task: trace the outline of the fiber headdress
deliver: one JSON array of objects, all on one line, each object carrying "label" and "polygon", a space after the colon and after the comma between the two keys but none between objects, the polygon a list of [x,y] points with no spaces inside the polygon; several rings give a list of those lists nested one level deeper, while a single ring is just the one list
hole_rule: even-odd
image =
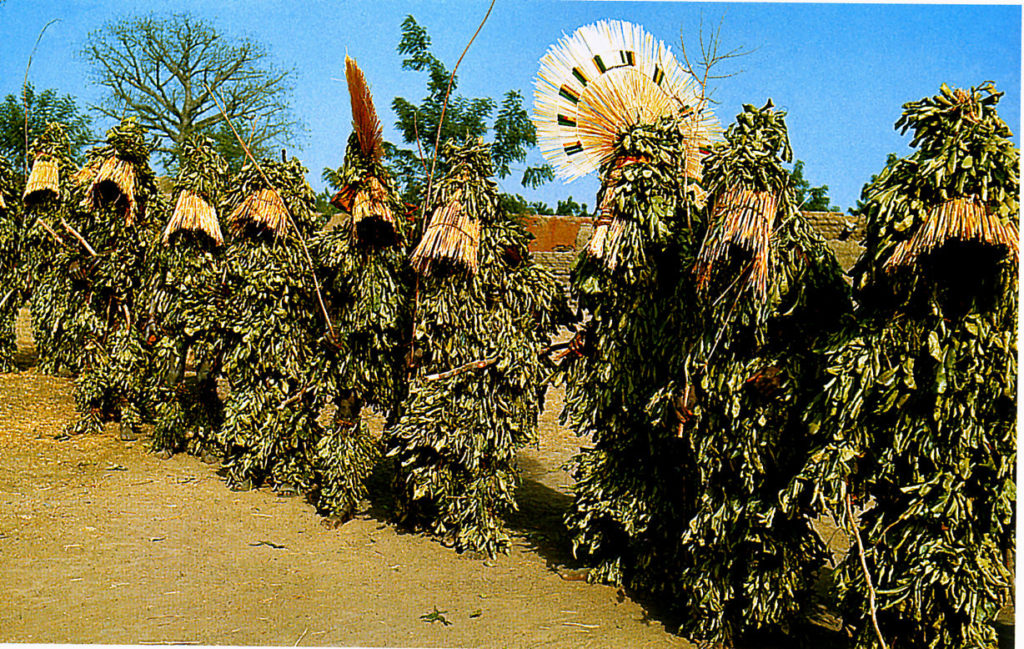
[{"label": "fiber headdress", "polygon": [[64,128],[60,123],[51,122],[46,125],[43,134],[35,139],[30,150],[33,157],[32,169],[23,192],[23,201],[29,207],[48,198],[57,198],[60,194],[60,180],[61,154],[69,149],[68,138]]},{"label": "fiber headdress", "polygon": [[706,180],[711,199],[710,223],[696,263],[698,287],[707,289],[715,272],[722,267],[737,249],[750,255],[750,267],[744,283],[753,288],[754,293],[761,301],[767,298],[771,263],[772,235],[778,217],[794,210],[789,172],[781,164],[792,159],[784,111],[775,111],[772,101],[768,101],[761,109],[746,103],[735,123],[726,131],[724,143],[715,147],[707,162]]},{"label": "fiber headdress", "polygon": [[[995,111],[1002,94],[989,81],[974,89],[953,89],[943,84],[939,94],[906,104],[896,126],[902,133],[913,132],[911,156],[892,160],[864,190],[865,200],[860,210],[867,220],[866,250],[851,272],[858,290],[880,289],[903,299],[920,276],[943,277],[942,285],[959,285],[966,295],[977,296],[984,268],[994,271],[1004,267],[1015,272],[1019,255],[1019,151],[1011,140],[1012,132]],[[967,267],[965,272],[942,273],[941,268]]]},{"label": "fiber headdress", "polygon": [[346,55],[346,75],[351,101],[353,129],[341,174],[343,184],[330,203],[336,207],[351,214],[354,233],[359,242],[375,245],[390,246],[398,242],[399,236],[394,219],[393,204],[395,200],[388,175],[381,163],[383,152],[382,126],[374,107],[372,96],[363,74],[355,61]]},{"label": "fiber headdress", "polygon": [[183,144],[180,169],[174,185],[178,195],[174,211],[163,233],[162,240],[165,245],[169,245],[171,235],[178,230],[189,230],[195,232],[204,232],[217,245],[224,244],[215,206],[218,201],[228,169],[227,163],[216,152],[210,139],[202,135],[194,135]]},{"label": "fiber headdress", "polygon": [[489,177],[493,172],[489,145],[479,138],[460,142],[450,140],[442,146],[442,154],[450,170],[438,183],[437,202],[422,238],[410,257],[411,266],[421,275],[453,268],[473,274],[477,271],[481,230],[481,224],[493,223],[498,209],[498,195],[496,183]]},{"label": "fiber headdress", "polygon": [[[92,211],[106,205],[114,205],[123,215],[126,225],[131,226],[145,214],[145,190],[155,188],[153,174],[148,167],[150,149],[145,137],[147,131],[133,118],[125,118],[108,132],[106,145],[100,147],[86,166],[78,180],[92,180],[82,206]],[[89,177],[93,170],[95,174]]]},{"label": "fiber headdress", "polygon": [[640,123],[651,124],[667,114],[689,119],[690,131],[687,135],[693,146],[693,164],[687,164],[687,171],[699,178],[699,149],[712,141],[717,130],[714,119],[698,92],[697,82],[681,68],[668,47],[646,32],[641,26],[611,19],[582,27],[550,48],[541,61],[535,88],[534,122],[540,149],[561,177],[572,180],[596,170],[612,158],[616,138],[629,127]]}]

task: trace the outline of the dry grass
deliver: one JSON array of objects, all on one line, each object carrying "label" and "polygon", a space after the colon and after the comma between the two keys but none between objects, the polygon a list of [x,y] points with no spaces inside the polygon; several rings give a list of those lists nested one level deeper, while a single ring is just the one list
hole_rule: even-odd
[{"label": "dry grass", "polygon": [[976,241],[997,246],[1006,246],[1015,260],[1019,254],[1018,229],[1012,222],[1004,224],[979,201],[972,197],[962,197],[949,200],[930,209],[924,221],[911,238],[899,243],[885,265],[885,270],[890,271],[897,267],[912,264],[921,255],[934,250],[950,240]]},{"label": "dry grass", "polygon": [[376,177],[370,176],[364,182],[352,201],[352,224],[359,239],[365,243],[391,245],[397,242],[394,218],[390,204],[388,194],[382,183]]},{"label": "dry grass", "polygon": [[164,245],[168,245],[170,235],[179,230],[190,230],[204,232],[219,245],[223,245],[223,238],[218,221],[216,211],[211,205],[196,193],[183,189],[179,194],[173,214],[164,231],[162,239]]},{"label": "dry grass", "polygon": [[286,205],[278,192],[273,189],[262,189],[248,196],[232,213],[230,219],[233,228],[236,232],[241,230],[248,223],[262,226],[278,235],[284,234],[287,228],[289,218]]},{"label": "dry grass", "polygon": [[353,120],[353,126],[359,140],[362,151],[370,160],[379,160],[383,152],[382,126],[376,112],[368,85],[362,72],[355,60],[346,55],[346,78],[350,96]]},{"label": "dry grass", "polygon": [[447,261],[474,274],[478,266],[478,251],[480,235],[480,222],[470,216],[456,196],[445,204],[435,209],[421,241],[412,254],[411,259],[412,266],[421,274],[429,273],[431,269]]},{"label": "dry grass", "polygon": [[768,272],[771,230],[779,204],[779,196],[771,192],[755,191],[744,188],[731,188],[717,198],[712,212],[711,225],[699,254],[697,263],[698,287],[706,287],[713,273],[714,267],[728,255],[730,243],[750,252],[752,256],[752,266],[747,282],[752,285],[756,294],[762,297],[767,295]]},{"label": "dry grass", "polygon": [[116,203],[123,200],[125,207],[125,223],[130,226],[135,223],[138,212],[138,203],[136,197],[137,171],[134,165],[130,162],[117,157],[110,157],[103,161],[93,179],[88,196],[88,200],[92,208],[97,208],[106,203]]},{"label": "dry grass", "polygon": [[55,198],[59,196],[59,168],[56,160],[48,156],[40,156],[35,159],[30,175],[23,194],[23,199],[26,205],[31,205],[50,197]]}]

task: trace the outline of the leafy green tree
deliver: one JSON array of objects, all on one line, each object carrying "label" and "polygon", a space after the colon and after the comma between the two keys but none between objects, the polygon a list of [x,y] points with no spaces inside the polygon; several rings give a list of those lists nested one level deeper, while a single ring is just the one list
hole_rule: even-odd
[{"label": "leafy green tree", "polygon": [[241,158],[213,94],[217,93],[224,111],[239,128],[256,155],[264,154],[276,143],[292,143],[301,129],[301,122],[293,116],[290,105],[292,70],[275,68],[266,47],[247,39],[231,39],[211,24],[186,13],[163,16],[133,16],[109,23],[90,33],[83,49],[83,57],[93,65],[94,81],[110,89],[111,95],[94,109],[106,116],[117,118],[126,114],[135,115],[140,124],[161,138],[156,150],[172,161],[188,137],[194,133],[204,133],[214,138],[218,151],[237,172]]},{"label": "leafy green tree", "polygon": [[522,215],[532,214],[547,215],[556,214],[549,206],[541,201],[529,201],[519,194],[514,194],[502,193],[499,197],[500,204],[503,210],[509,214]]},{"label": "leafy green tree", "polygon": [[61,95],[53,88],[38,93],[32,84],[28,83],[22,89],[20,97],[9,93],[0,104],[0,154],[22,170],[26,162],[25,108],[28,108],[28,142],[34,141],[42,135],[48,123],[55,122],[63,124],[68,143],[68,156],[74,163],[82,163],[85,148],[96,139],[90,129],[90,118],[80,110],[74,98],[69,94]]},{"label": "leafy green tree", "polygon": [[803,160],[797,160],[790,173],[791,181],[795,191],[797,204],[802,211],[841,211],[838,206],[832,205],[828,193],[829,188],[826,184],[818,187],[812,187],[809,181],[803,176],[804,164]]},{"label": "leafy green tree", "polygon": [[575,201],[571,195],[566,200],[559,200],[553,214],[565,216],[587,217],[591,215],[586,203],[580,204]]},{"label": "leafy green tree", "polygon": [[[430,52],[431,40],[425,29],[410,14],[402,22],[402,36],[397,51],[405,57],[402,62],[403,69],[427,73],[427,94],[418,104],[399,96],[393,100],[392,107],[398,116],[396,124],[405,143],[414,145],[408,149],[389,147],[387,154],[406,201],[414,203],[422,199],[443,108],[444,120],[438,141],[482,137],[490,130],[488,124],[494,112],[492,154],[495,174],[499,179],[511,175],[513,164],[525,162],[529,149],[536,145],[536,131],[523,106],[522,94],[517,90],[508,90],[499,106],[492,98],[468,98],[457,94],[458,77],[453,78],[446,110],[445,99],[451,73],[442,62]],[[522,177],[522,185],[536,187],[554,178],[553,170],[547,164],[526,168]],[[418,141],[423,154],[421,159],[416,145]]]}]

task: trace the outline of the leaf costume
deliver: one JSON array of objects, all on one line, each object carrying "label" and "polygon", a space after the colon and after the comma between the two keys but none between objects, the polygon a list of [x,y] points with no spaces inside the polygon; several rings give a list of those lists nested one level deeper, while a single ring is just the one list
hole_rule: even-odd
[{"label": "leaf costume", "polygon": [[5,159],[0,158],[0,288],[0,321],[0,373],[15,371],[14,354],[16,350],[16,322],[18,311],[29,295],[30,287],[25,267],[27,257],[23,249],[24,231],[18,178]]},{"label": "leaf costume", "polygon": [[367,492],[365,481],[382,456],[381,440],[371,434],[361,410],[365,405],[394,423],[407,390],[405,357],[411,332],[413,274],[408,264],[408,224],[403,217],[404,210],[392,178],[381,162],[383,145],[380,125],[364,77],[353,59],[345,59],[351,97],[354,131],[349,138],[342,167],[329,173],[339,189],[332,202],[351,216],[346,222],[317,234],[312,244],[336,336],[321,336],[310,382],[316,384],[319,408],[330,414],[315,453],[321,480],[317,501],[319,510],[347,519]]},{"label": "leaf costume", "polygon": [[784,496],[785,489],[808,461],[813,441],[802,420],[805,399],[820,383],[820,359],[813,351],[851,316],[850,292],[833,252],[798,210],[789,172],[781,164],[792,160],[783,112],[774,110],[770,101],[761,109],[747,104],[705,161],[703,181],[708,193],[708,224],[695,269],[700,309],[689,336],[683,335],[688,351],[684,369],[652,402],[671,422],[674,411],[670,397],[687,396],[693,416],[678,428],[693,487],[684,497],[689,513],[678,527],[678,573],[670,574],[672,601],[684,615],[683,632],[703,642],[731,645],[746,631],[787,628],[799,623],[813,602],[816,575],[827,557],[827,548],[811,525],[810,501]]},{"label": "leaf costume", "polygon": [[388,430],[388,454],[396,459],[399,517],[409,525],[424,527],[458,549],[494,554],[508,550],[510,541],[501,517],[515,508],[514,493],[517,482],[516,451],[535,439],[542,383],[547,373],[542,353],[558,323],[557,289],[551,274],[533,261],[528,251],[529,235],[522,224],[500,210],[488,144],[470,139],[463,143],[447,142],[442,150],[448,172],[438,183],[433,215],[411,261],[420,274],[413,356],[419,359],[418,374],[414,377],[397,423]]},{"label": "leaf costume", "polygon": [[1006,598],[1012,579],[1015,510],[1019,154],[995,108],[1001,94],[988,82],[978,88],[951,90],[943,84],[940,94],[905,104],[896,128],[913,131],[914,154],[891,162],[864,190],[861,211],[867,222],[866,249],[853,270],[859,322],[828,349],[825,388],[806,416],[818,430],[820,446],[794,490],[802,490],[864,545],[863,553],[855,545],[836,570],[836,584],[843,618],[856,629],[856,647],[877,646],[869,593],[876,591],[875,614],[882,635],[893,649],[990,646],[996,637],[988,622]]},{"label": "leaf costume", "polygon": [[249,161],[228,187],[227,200],[232,209],[230,219],[231,237],[224,254],[223,311],[209,314],[213,321],[206,321],[203,327],[225,331],[223,369],[231,390],[224,406],[224,424],[214,436],[223,453],[229,484],[236,489],[267,484],[278,491],[309,493],[316,483],[312,467],[318,435],[315,404],[307,380],[310,364],[314,362],[316,341],[324,325],[318,305],[314,278],[299,236],[309,236],[315,228],[314,193],[304,179],[306,169],[294,158],[285,162],[261,160],[259,168]]},{"label": "leaf costume", "polygon": [[153,385],[152,351],[148,337],[150,303],[146,285],[149,274],[146,265],[150,248],[157,238],[157,216],[165,210],[148,162],[151,145],[145,138],[145,130],[129,117],[107,132],[107,143],[91,150],[78,187],[84,191],[84,198],[74,211],[74,222],[65,227],[71,249],[65,248],[58,258],[77,270],[73,289],[83,313],[73,317],[88,319],[82,354],[81,371],[75,382],[75,401],[82,418],[71,428],[74,433],[97,432],[106,420],[120,421],[123,438],[129,439],[149,415]]},{"label": "leaf costume", "polygon": [[[160,243],[154,247],[152,301],[153,322],[151,335],[154,340],[160,398],[156,410],[152,447],[172,453],[183,450],[196,454],[212,453],[212,438],[223,421],[222,405],[215,389],[223,352],[224,331],[219,326],[224,307],[225,274],[222,234],[217,213],[223,213],[224,193],[228,170],[227,163],[215,152],[212,141],[204,136],[195,136],[183,144],[179,172],[174,184],[176,198],[174,210],[163,232]],[[191,356],[195,371],[194,376],[186,376],[186,361]]]},{"label": "leaf costume", "polygon": [[22,280],[31,290],[30,302],[33,336],[38,356],[37,370],[45,374],[76,374],[80,368],[82,347],[87,333],[97,326],[84,304],[87,294],[84,290],[86,268],[81,265],[80,246],[61,221],[72,227],[81,227],[83,209],[79,206],[86,190],[84,183],[87,172],[78,169],[70,157],[70,146],[64,126],[58,123],[48,123],[44,131],[31,145],[33,161],[32,170],[23,193],[25,226],[22,263],[26,272]]}]

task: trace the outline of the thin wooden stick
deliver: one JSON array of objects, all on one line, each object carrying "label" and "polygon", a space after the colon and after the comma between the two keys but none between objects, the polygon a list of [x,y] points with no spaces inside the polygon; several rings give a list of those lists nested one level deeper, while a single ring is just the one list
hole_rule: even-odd
[{"label": "thin wooden stick", "polygon": [[471,370],[478,369],[483,369],[498,362],[498,357],[492,357],[490,358],[473,361],[444,372],[424,376],[424,381],[433,381],[446,379]]},{"label": "thin wooden stick", "polygon": [[278,406],[278,410],[282,410],[291,404],[296,402],[302,398],[311,386],[307,385],[303,387],[295,394],[284,401]]},{"label": "thin wooden stick", "polygon": [[496,0],[492,0],[484,17],[473,36],[467,44],[459,58],[451,74],[448,82],[435,138],[433,155],[430,172],[427,179],[427,186],[426,201],[424,204],[424,214],[429,207],[432,196],[432,181],[436,165],[440,137],[450,93],[454,78],[461,63],[465,55],[489,17]]},{"label": "thin wooden stick", "polygon": [[[465,55],[486,22],[495,4],[495,0],[491,0],[488,10],[473,36],[467,44],[453,69],[448,82],[436,133],[430,171],[427,175],[427,183],[426,200],[420,205],[421,216],[424,221],[423,231],[425,234],[427,214],[432,198],[432,182],[436,165],[441,130],[443,125],[452,85],[457,71]],[[412,318],[412,331],[416,331],[419,297],[419,273],[416,272]],[[421,160],[422,162],[422,152],[416,119],[416,115],[414,112],[414,128]],[[413,334],[410,345],[410,355],[415,352],[415,336]],[[411,374],[415,374],[417,368],[411,368]]]},{"label": "thin wooden stick", "polygon": [[[418,122],[417,120],[418,112],[413,112],[413,121],[414,131],[419,157],[424,174],[429,180],[429,175],[424,158],[423,153],[420,136],[418,130]],[[421,206],[421,209],[425,212],[427,206]]]},{"label": "thin wooden stick", "polygon": [[72,236],[78,240],[93,257],[97,256],[96,252],[83,236],[79,233],[62,218],[61,217],[60,223]]},{"label": "thin wooden stick", "polygon": [[7,301],[15,291],[15,288],[11,288],[4,296],[0,301],[0,308],[2,308]]},{"label": "thin wooden stick", "polygon": [[[326,322],[331,340],[336,339],[336,334],[325,304],[318,279],[316,277],[315,266],[310,255],[303,236],[287,209],[285,212],[300,243],[309,267],[318,301]],[[214,99],[222,115],[249,159],[254,165],[268,187],[273,188],[273,186],[252,154],[248,146],[239,135],[232,122],[222,105],[218,94],[206,84],[203,85]]]},{"label": "thin wooden stick", "polygon": [[27,178],[29,172],[28,160],[29,152],[28,123],[29,115],[26,95],[25,94],[28,82],[29,69],[41,38],[49,26],[61,20],[58,18],[54,18],[45,25],[40,32],[36,40],[26,66],[22,89],[23,106],[24,128],[25,153],[24,156],[24,172]]},{"label": "thin wooden stick", "polygon": [[44,221],[40,218],[37,218],[37,222],[61,245],[65,245],[65,243],[61,237]]},{"label": "thin wooden stick", "polygon": [[874,630],[882,649],[889,649],[882,635],[876,615],[876,592],[872,582],[866,561],[863,543],[859,533],[858,522],[852,512],[851,497],[848,491],[844,502],[846,509],[846,513],[850,523],[857,544],[861,566],[869,593],[869,610]]}]

